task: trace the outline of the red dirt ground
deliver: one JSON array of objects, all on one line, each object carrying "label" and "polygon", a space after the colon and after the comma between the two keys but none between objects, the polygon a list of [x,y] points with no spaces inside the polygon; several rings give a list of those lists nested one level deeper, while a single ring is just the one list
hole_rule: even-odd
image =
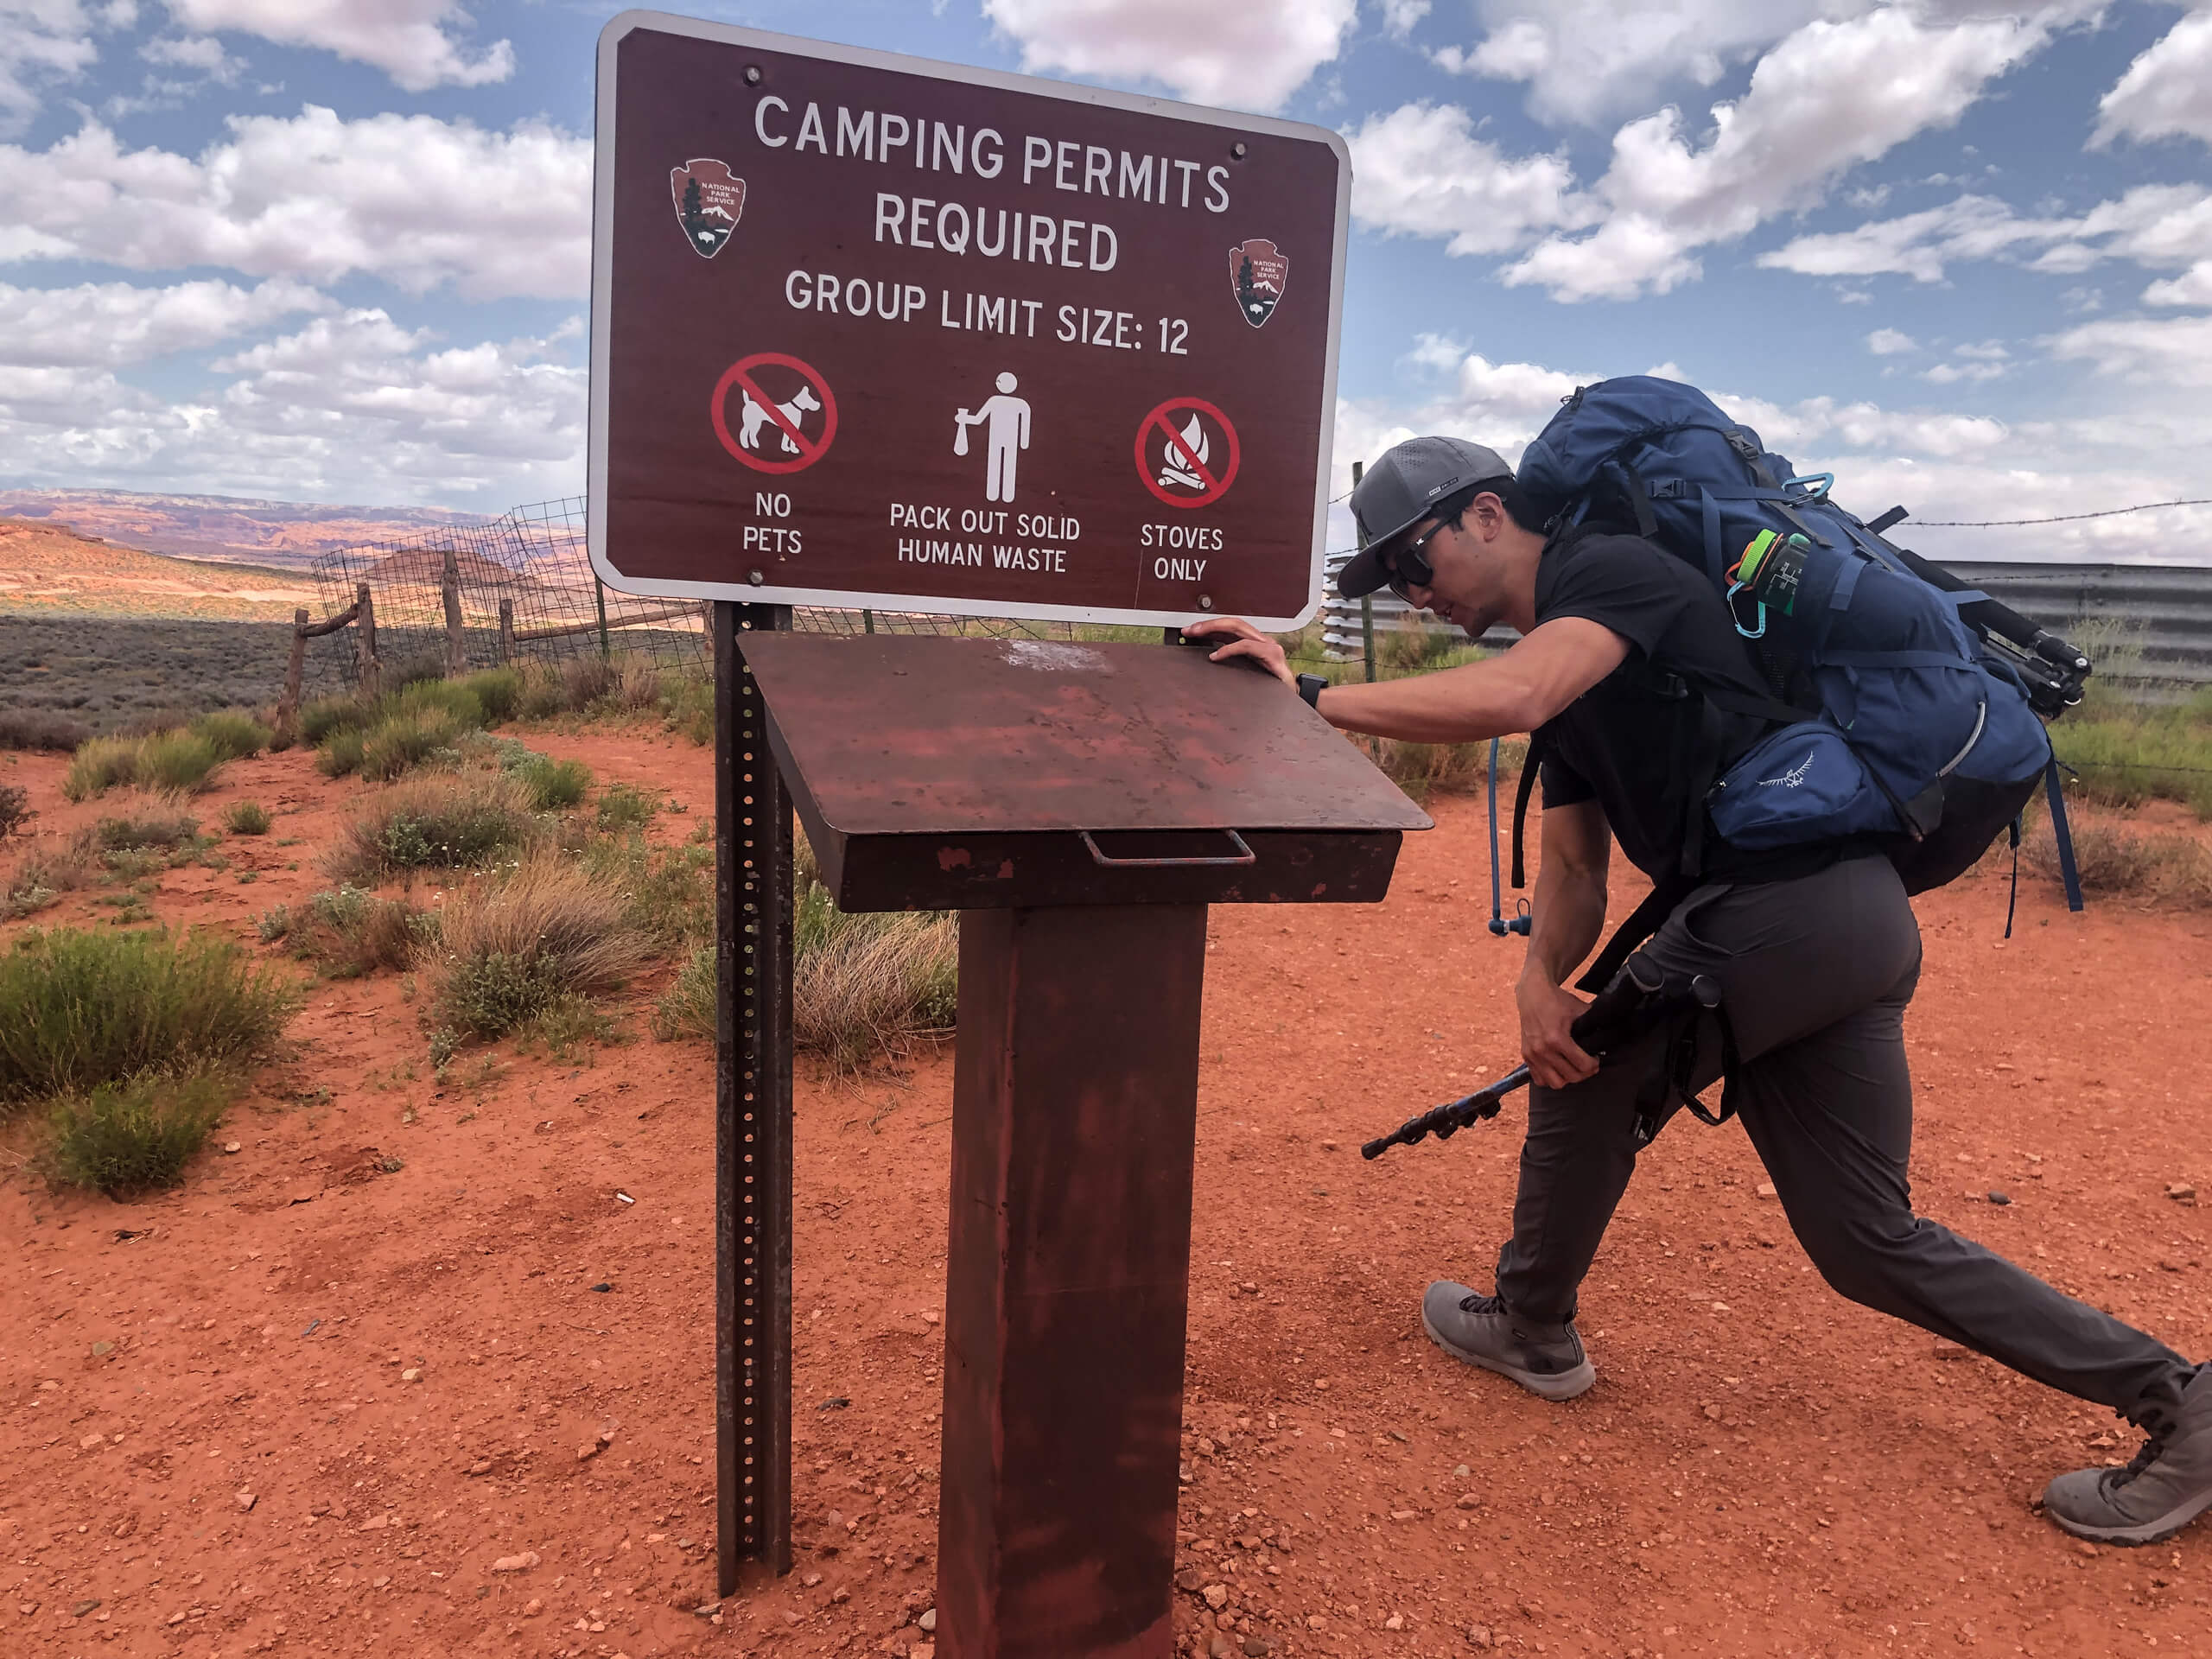
[{"label": "red dirt ground", "polygon": [[[914,1618],[931,1601],[950,1058],[842,1082],[803,1066],[798,1089],[796,1539],[792,1575],[700,1615],[712,1592],[711,1064],[707,1047],[640,1039],[580,1066],[466,1052],[438,1087],[403,982],[317,984],[293,1028],[297,1058],[268,1071],[181,1191],[143,1203],[54,1197],[19,1173],[0,1198],[7,1291],[0,1306],[0,1654],[929,1655]],[[1357,1141],[1510,1064],[1519,943],[1488,938],[1481,804],[1445,801],[1380,908],[1218,909],[1205,1027],[1179,1620],[1205,1651],[1216,1624],[1197,1591],[1225,1586],[1230,1650],[1291,1656],[2133,1654],[2212,1649],[2212,1523],[2154,1549],[2101,1552],[2068,1541],[2029,1509],[2054,1471],[2133,1452],[2124,1425],[1830,1294],[1790,1238],[1743,1134],[1678,1120],[1649,1155],[1585,1292],[1583,1324],[1601,1379],[1584,1400],[1556,1408],[1445,1358],[1419,1334],[1417,1297],[1440,1274],[1484,1284],[1513,1191],[1516,1117],[1363,1165]],[[2212,1255],[2201,1210],[2165,1197],[2169,1182],[2212,1185],[2204,1082],[2212,1050],[2212,919],[2102,905],[2074,918],[2036,882],[2005,944],[2002,881],[1980,877],[1921,901],[1929,965],[1910,1027],[1922,1102],[1916,1173],[1923,1208],[2199,1357],[2212,1350]],[[168,873],[155,912],[251,938],[252,912],[323,886],[314,859],[360,785],[324,783],[298,753],[232,764],[199,811],[252,797],[280,813],[268,838],[226,843],[238,868]],[[537,734],[530,741],[689,804],[658,830],[678,837],[712,805],[708,753],[653,734]],[[59,800],[60,761],[24,755],[0,772],[31,785],[47,838],[97,815]],[[81,895],[41,923],[107,915]],[[1402,1031],[1363,1003],[1429,1011]]]}]

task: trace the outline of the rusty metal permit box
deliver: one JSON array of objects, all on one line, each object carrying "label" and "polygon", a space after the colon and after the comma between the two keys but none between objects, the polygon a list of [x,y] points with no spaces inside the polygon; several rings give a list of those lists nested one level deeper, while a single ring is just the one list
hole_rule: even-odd
[{"label": "rusty metal permit box", "polygon": [[1433,824],[1356,747],[1274,679],[1248,666],[1211,663],[1201,649],[1074,641],[914,636],[747,635],[744,656],[768,714],[771,741],[832,897],[847,912],[1123,904],[1374,902],[1384,898],[1403,832]]}]

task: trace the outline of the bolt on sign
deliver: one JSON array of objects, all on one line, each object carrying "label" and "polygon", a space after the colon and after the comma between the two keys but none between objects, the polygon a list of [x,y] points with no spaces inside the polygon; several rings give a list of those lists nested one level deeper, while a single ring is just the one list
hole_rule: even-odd
[{"label": "bolt on sign", "polygon": [[614,17],[600,37],[594,196],[589,543],[600,575],[623,590],[673,596],[1159,625],[1230,613],[1288,628],[1311,617],[1319,594],[1350,175],[1344,141],[1324,129],[634,10]]}]

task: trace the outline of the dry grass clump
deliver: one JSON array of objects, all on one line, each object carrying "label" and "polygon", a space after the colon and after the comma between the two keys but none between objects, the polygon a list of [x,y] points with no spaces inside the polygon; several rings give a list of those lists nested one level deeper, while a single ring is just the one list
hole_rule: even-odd
[{"label": "dry grass clump", "polygon": [[22,860],[0,888],[0,920],[16,920],[37,912],[58,901],[63,893],[83,889],[96,879],[97,872],[91,856],[74,845],[67,850],[35,853]]},{"label": "dry grass clump", "polygon": [[650,943],[629,919],[623,893],[572,861],[543,855],[524,861],[503,880],[475,883],[451,896],[442,919],[442,957],[436,980],[436,1007],[448,1027],[465,1034],[487,1039],[505,1035],[544,1014],[565,997],[598,995],[618,988],[649,958]]},{"label": "dry grass clump", "polygon": [[264,914],[256,925],[264,942],[285,939],[293,956],[316,963],[332,979],[359,977],[379,969],[398,970],[406,968],[440,938],[440,918],[404,898],[386,899],[359,888],[343,886],[315,894],[296,912],[281,906]]},{"label": "dry grass clump", "polygon": [[271,816],[266,808],[255,802],[238,801],[233,803],[226,810],[224,820],[226,830],[234,836],[257,836],[267,834],[272,824]]},{"label": "dry grass clump", "polygon": [[20,831],[27,822],[38,815],[31,806],[29,791],[21,785],[0,785],[0,840]]},{"label": "dry grass clump", "polygon": [[791,999],[795,1046],[820,1053],[838,1071],[855,1071],[878,1058],[904,1054],[918,1043],[947,1036],[954,1027],[957,1001],[957,918],[953,915],[906,912],[850,914],[836,910],[826,888],[811,883],[796,908]]},{"label": "dry grass clump", "polygon": [[[389,781],[398,778],[441,750],[452,749],[465,728],[448,710],[435,706],[397,709],[364,731],[346,735],[359,737],[359,757],[355,766],[362,776],[376,781]],[[345,755],[352,747],[342,740],[330,749],[334,760]]]},{"label": "dry grass clump", "polygon": [[430,773],[403,781],[367,798],[326,862],[332,876],[363,887],[413,869],[475,868],[526,849],[542,838],[543,831],[520,785],[504,772]]},{"label": "dry grass clump", "polygon": [[[2075,858],[2083,893],[2145,899],[2156,905],[2188,909],[2212,909],[2212,850],[2186,834],[2146,832],[2077,819],[2069,823]],[[2030,868],[2053,880],[2061,879],[2056,842],[2045,823],[2021,849]]]}]

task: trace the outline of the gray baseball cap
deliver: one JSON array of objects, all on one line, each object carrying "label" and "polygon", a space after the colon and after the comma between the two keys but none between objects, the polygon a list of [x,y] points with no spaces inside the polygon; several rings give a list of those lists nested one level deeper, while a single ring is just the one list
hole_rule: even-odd
[{"label": "gray baseball cap", "polygon": [[1341,596],[1356,599],[1383,588],[1390,578],[1382,556],[1391,541],[1428,513],[1436,501],[1478,482],[1512,476],[1512,470],[1495,451],[1478,444],[1450,437],[1421,436],[1398,442],[1368,468],[1351,495],[1351,508],[1366,546],[1340,570],[1337,586]]}]

